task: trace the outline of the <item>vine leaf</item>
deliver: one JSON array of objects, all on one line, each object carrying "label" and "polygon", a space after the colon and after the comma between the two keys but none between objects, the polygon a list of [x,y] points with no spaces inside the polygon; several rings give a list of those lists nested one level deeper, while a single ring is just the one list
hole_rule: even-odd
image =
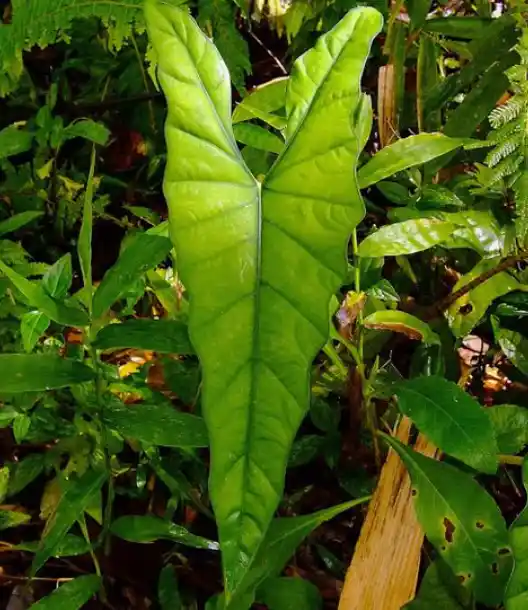
[{"label": "vine leaf", "polygon": [[169,108],[166,130],[168,157],[164,186],[170,212],[171,232],[179,263],[179,271],[190,296],[189,334],[203,367],[203,411],[209,431],[212,458],[210,488],[222,549],[226,596],[229,600],[251,565],[280,500],[284,483],[284,473],[291,444],[309,402],[309,367],[329,333],[328,302],[346,274],[345,248],[351,232],[365,213],[355,175],[360,146],[356,118],[364,107],[359,81],[373,39],[381,27],[381,14],[368,7],[352,10],[309,51],[297,60],[287,86],[286,107],[288,119],[285,148],[261,186],[249,172],[236,146],[231,123],[231,89],[227,70],[218,52],[186,12],[152,0],[146,4],[147,27],[158,63],[158,80],[166,96]]},{"label": "vine leaf", "polygon": [[409,471],[417,516],[427,537],[439,552],[441,557],[451,568],[464,588],[473,592],[476,599],[490,605],[498,605],[501,601],[513,567],[513,559],[505,523],[498,507],[492,498],[471,476],[448,464],[439,462],[415,452],[393,438],[382,433],[384,438],[398,454]]}]

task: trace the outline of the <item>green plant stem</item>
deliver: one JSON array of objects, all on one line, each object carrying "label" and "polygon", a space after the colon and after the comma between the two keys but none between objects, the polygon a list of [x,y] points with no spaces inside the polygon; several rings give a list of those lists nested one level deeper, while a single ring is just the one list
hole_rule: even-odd
[{"label": "green plant stem", "polygon": [[81,531],[85,540],[89,544],[90,548],[89,552],[93,562],[96,574],[102,579],[102,574],[99,562],[92,547],[92,544],[90,539],[88,530],[87,529],[86,522],[84,514],[78,521]]},{"label": "green plant stem", "polygon": [[525,458],[521,456],[503,455],[498,455],[499,462],[502,464],[509,465],[518,466],[522,466],[525,460]]}]

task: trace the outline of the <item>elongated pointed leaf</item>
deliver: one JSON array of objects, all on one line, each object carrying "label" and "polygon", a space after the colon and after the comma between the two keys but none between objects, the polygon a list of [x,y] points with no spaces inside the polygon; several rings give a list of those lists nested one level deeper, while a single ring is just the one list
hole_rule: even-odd
[{"label": "elongated pointed leaf", "polygon": [[349,235],[364,213],[354,172],[359,152],[357,118],[362,103],[360,77],[372,40],[381,27],[381,15],[371,8],[352,10],[332,31],[320,38],[315,48],[298,59],[288,83],[286,147],[260,188],[245,166],[234,141],[230,115],[230,86],[226,68],[215,49],[186,13],[152,0],[146,6],[149,35],[157,55],[159,81],[167,97],[169,112],[166,129],[168,150],[165,191],[169,203],[172,238],[177,251],[179,270],[191,299],[190,334],[204,370],[203,408],[210,435],[212,455],[210,488],[222,546],[224,575],[228,597],[239,584],[259,548],[282,494],[285,467],[292,441],[309,402],[309,366],[329,333],[328,302],[346,274],[345,248]]},{"label": "elongated pointed leaf", "polygon": [[276,135],[260,126],[244,123],[233,127],[235,137],[238,142],[252,147],[261,150],[278,154],[284,149],[284,142]]},{"label": "elongated pointed leaf", "polygon": [[150,543],[156,540],[161,539],[171,540],[192,547],[211,550],[218,550],[219,546],[218,543],[190,533],[187,529],[180,525],[153,515],[130,515],[120,517],[112,523],[110,530],[113,534],[127,541],[139,543]]},{"label": "elongated pointed leaf", "polygon": [[359,249],[359,256],[364,257],[397,256],[415,253],[428,249],[445,241],[451,237],[456,227],[453,223],[434,218],[417,218],[385,226],[366,237],[361,243]]},{"label": "elongated pointed leaf", "polygon": [[491,605],[500,603],[513,566],[513,559],[505,523],[498,507],[490,495],[467,474],[452,466],[424,456],[412,450],[393,438],[382,435],[398,454],[408,469],[411,479],[417,517],[431,543],[436,547],[442,558],[453,570],[464,587],[474,592],[476,599]]},{"label": "elongated pointed leaf", "polygon": [[208,445],[207,431],[202,418],[186,413],[179,412],[170,405],[162,404],[141,404],[134,406],[122,405],[110,405],[105,411],[104,416],[105,423],[125,437],[142,441],[149,444],[173,447],[204,447]]},{"label": "elongated pointed leaf", "polygon": [[32,307],[34,307],[51,319],[60,324],[72,326],[86,326],[89,322],[89,318],[84,310],[66,305],[56,300],[49,295],[40,284],[30,281],[0,261],[0,271],[6,275],[13,284],[23,295]]},{"label": "elongated pointed leaf", "polygon": [[442,134],[432,134],[424,133],[402,139],[384,148],[375,155],[364,165],[359,169],[358,176],[360,187],[364,188],[387,178],[400,171],[417,165],[421,165],[464,145],[468,141],[460,138],[451,138]]},{"label": "elongated pointed leaf", "polygon": [[92,205],[93,197],[93,182],[95,167],[95,147],[92,148],[90,168],[85,191],[82,222],[77,245],[77,251],[83,279],[83,283],[87,294],[88,309],[91,315],[92,309],[93,292],[92,285],[92,244],[93,222],[93,209]]},{"label": "elongated pointed leaf", "polygon": [[365,327],[375,329],[392,331],[401,333],[413,339],[422,341],[428,345],[439,344],[440,340],[439,336],[435,333],[427,323],[408,313],[396,310],[382,310],[371,314],[364,319],[363,323]]},{"label": "elongated pointed leaf", "polygon": [[62,585],[47,596],[31,606],[30,610],[80,610],[100,588],[101,582],[100,577],[96,575],[85,575],[75,579]]},{"label": "elongated pointed leaf", "polygon": [[498,465],[497,455],[498,451],[493,427],[485,409],[483,408],[456,384],[437,376],[423,376],[400,383],[395,390],[400,410],[411,419],[421,432],[427,436],[440,449],[476,469],[491,474],[496,472]]},{"label": "elongated pointed leaf", "polygon": [[72,479],[66,482],[63,489],[63,493],[53,512],[46,523],[39,548],[36,552],[31,568],[31,575],[34,576],[37,572],[55,552],[70,528],[81,516],[95,494],[100,490],[109,474],[105,471],[88,470],[80,479]]},{"label": "elongated pointed leaf", "polygon": [[81,383],[92,380],[94,376],[93,370],[80,362],[52,355],[42,354],[0,354],[0,392],[11,393],[37,391],[66,387],[77,383]]},{"label": "elongated pointed leaf", "polygon": [[0,222],[0,237],[8,233],[15,231],[20,228],[32,222],[43,215],[43,212],[33,211],[28,211],[13,215],[7,219]]},{"label": "elongated pointed leaf", "polygon": [[[528,504],[519,515],[512,525],[510,531],[510,539],[513,550],[515,561],[515,567],[505,595],[505,602],[506,610],[524,610],[528,605]],[[525,459],[523,466],[523,480],[525,489],[528,493],[528,460]]]},{"label": "elongated pointed leaf", "polygon": [[190,354],[194,352],[189,339],[187,325],[181,322],[165,320],[135,319],[119,324],[111,324],[100,330],[95,339],[94,346],[99,349],[133,348],[156,351],[161,353]]},{"label": "elongated pointed leaf", "polygon": [[114,265],[105,275],[101,283],[98,287],[93,298],[93,314],[96,319],[102,316],[145,272],[157,266],[168,254],[171,248],[171,243],[168,238],[156,235],[140,234],[123,251]]}]

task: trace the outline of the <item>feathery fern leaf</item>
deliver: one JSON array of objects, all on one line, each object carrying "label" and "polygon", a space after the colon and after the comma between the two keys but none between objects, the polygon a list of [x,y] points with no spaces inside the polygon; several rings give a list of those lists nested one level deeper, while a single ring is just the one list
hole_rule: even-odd
[{"label": "feathery fern leaf", "polygon": [[134,26],[143,30],[143,0],[91,0],[83,3],[78,0],[12,0],[12,23],[0,25],[0,95],[5,95],[13,90],[23,70],[22,53],[36,45],[42,48],[59,41],[68,39],[68,33],[73,20],[79,18],[98,17],[108,29],[110,47],[116,51],[120,48]]}]

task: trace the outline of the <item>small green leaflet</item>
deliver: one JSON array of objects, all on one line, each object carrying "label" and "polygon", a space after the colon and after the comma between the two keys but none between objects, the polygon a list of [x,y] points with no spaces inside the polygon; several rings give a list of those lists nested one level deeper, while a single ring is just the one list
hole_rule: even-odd
[{"label": "small green leaflet", "polygon": [[100,587],[101,583],[99,576],[93,575],[86,575],[77,578],[60,586],[52,593],[31,606],[28,610],[79,610],[96,594]]},{"label": "small green leaflet", "polygon": [[506,525],[498,507],[490,495],[467,474],[448,464],[439,462],[415,452],[395,439],[381,433],[386,442],[397,452],[409,471],[417,516],[426,536],[435,547],[444,561],[450,566],[463,586],[474,593],[476,600],[495,606],[501,602],[513,567],[513,558]]},{"label": "small green leaflet", "polygon": [[516,368],[520,370],[523,374],[528,375],[528,338],[517,332],[501,326],[497,318],[493,315],[491,319],[495,337],[505,355],[512,363]]},{"label": "small green leaflet", "polygon": [[110,530],[113,534],[121,538],[130,542],[143,543],[150,543],[160,539],[164,539],[183,544],[192,547],[210,550],[219,550],[218,543],[190,533],[187,529],[170,521],[151,515],[137,516],[139,515],[121,516],[112,523]]},{"label": "small green leaflet", "polygon": [[17,511],[0,509],[0,531],[6,529],[13,527],[16,527],[22,524],[26,523],[31,520],[31,515],[26,513]]},{"label": "small green leaflet", "polygon": [[438,376],[422,376],[402,382],[395,390],[400,410],[441,450],[465,463],[474,469],[493,475],[498,468],[497,446],[492,425],[486,411],[472,398],[456,384]]},{"label": "small green leaflet", "polygon": [[62,358],[58,356],[43,354],[0,354],[0,369],[2,373],[0,380],[0,392],[7,393],[29,392],[60,388],[79,383],[90,381],[94,378],[94,370],[78,361]]}]

